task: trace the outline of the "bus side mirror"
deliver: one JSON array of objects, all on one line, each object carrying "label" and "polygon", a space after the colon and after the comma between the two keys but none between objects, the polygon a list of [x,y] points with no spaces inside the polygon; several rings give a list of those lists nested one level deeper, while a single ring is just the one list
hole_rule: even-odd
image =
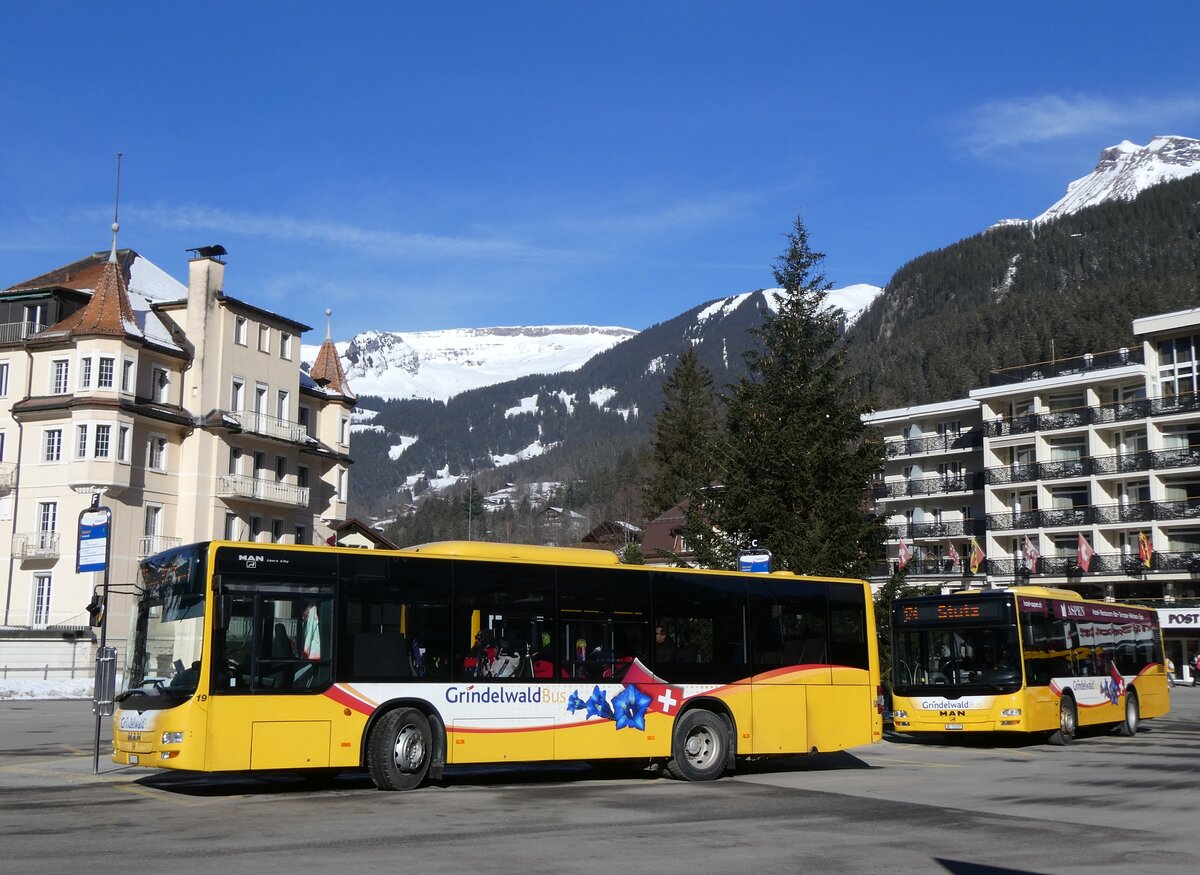
[{"label": "bus side mirror", "polygon": [[214,630],[228,630],[232,611],[232,595],[224,592],[219,578],[215,578],[213,589],[215,597]]}]

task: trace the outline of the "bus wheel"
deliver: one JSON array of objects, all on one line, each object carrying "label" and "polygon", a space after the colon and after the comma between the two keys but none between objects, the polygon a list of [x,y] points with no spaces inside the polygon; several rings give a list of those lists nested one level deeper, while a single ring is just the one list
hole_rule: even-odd
[{"label": "bus wheel", "polygon": [[1060,706],[1060,727],[1049,736],[1049,743],[1056,745],[1067,745],[1074,739],[1077,727],[1077,709],[1073,697],[1067,693],[1061,697]]},{"label": "bus wheel", "polygon": [[414,708],[401,708],[386,714],[372,731],[368,744],[367,763],[373,781],[377,788],[384,790],[409,790],[420,786],[427,776],[432,752],[431,730],[426,716]]},{"label": "bus wheel", "polygon": [[725,721],[712,712],[698,708],[684,714],[676,723],[673,735],[672,757],[667,764],[667,770],[673,777],[694,781],[708,781],[717,779],[725,769],[729,748],[729,732]]},{"label": "bus wheel", "polygon": [[1118,726],[1118,732],[1121,736],[1132,737],[1136,735],[1140,721],[1140,711],[1137,693],[1132,689],[1128,689],[1126,696],[1125,718]]}]

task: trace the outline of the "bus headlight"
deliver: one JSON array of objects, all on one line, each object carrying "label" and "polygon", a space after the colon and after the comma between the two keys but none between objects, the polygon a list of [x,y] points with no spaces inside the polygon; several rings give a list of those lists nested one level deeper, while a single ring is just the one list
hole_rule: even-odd
[{"label": "bus headlight", "polygon": [[163,745],[174,744],[181,744],[184,740],[184,732],[163,732],[162,735],[161,742]]},{"label": "bus headlight", "polygon": [[893,719],[907,719],[908,717],[907,711],[903,710],[897,710],[892,712]]},{"label": "bus headlight", "polygon": [[1000,712],[1002,717],[1017,717],[1021,716],[1021,709],[1016,708],[1014,709],[1004,709]]}]

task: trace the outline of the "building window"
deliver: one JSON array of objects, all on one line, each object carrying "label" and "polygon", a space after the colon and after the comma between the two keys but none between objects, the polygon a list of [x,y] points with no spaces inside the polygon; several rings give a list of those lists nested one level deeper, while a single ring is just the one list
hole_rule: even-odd
[{"label": "building window", "polygon": [[0,397],[7,397],[8,393],[9,371],[9,362],[0,362]]},{"label": "building window", "polygon": [[32,624],[36,626],[44,626],[50,624],[50,613],[52,578],[50,574],[34,574],[34,602],[32,614]]},{"label": "building window", "polygon": [[277,483],[281,483],[285,480],[287,472],[287,458],[283,456],[277,456],[275,466],[275,479]]},{"label": "building window", "polygon": [[51,393],[57,395],[67,394],[69,387],[69,361],[65,360],[56,360],[52,364],[53,379]]},{"label": "building window", "polygon": [[96,430],[94,453],[96,458],[109,458],[110,446],[111,425],[97,425]]},{"label": "building window", "polygon": [[291,360],[292,354],[291,348],[292,346],[292,337],[290,333],[280,331],[280,357],[285,360]]},{"label": "building window", "polygon": [[270,327],[264,324],[260,324],[258,332],[258,347],[259,351],[269,353],[270,351]]},{"label": "building window", "polygon": [[129,426],[120,426],[118,434],[118,461],[126,463],[130,462],[129,452],[130,442],[129,438],[130,430]]},{"label": "building window", "polygon": [[85,424],[81,424],[77,426],[76,449],[75,455],[77,459],[82,459],[87,457],[89,425]]},{"label": "building window", "polygon": [[271,539],[272,543],[282,543],[283,539],[283,530],[284,524],[282,519],[276,518],[272,520],[271,527]]},{"label": "building window", "polygon": [[168,372],[165,368],[159,367],[154,367],[152,371],[152,394],[155,401],[159,403],[168,403],[169,399],[169,379]]},{"label": "building window", "polygon": [[43,453],[43,462],[57,462],[61,460],[62,444],[62,429],[48,429],[45,434]]},{"label": "building window", "polygon": [[277,395],[277,406],[276,415],[279,420],[286,421],[289,419],[290,407],[290,396],[287,390],[280,389]]},{"label": "building window", "polygon": [[339,437],[339,443],[344,446],[349,444],[349,428],[350,422],[349,418],[344,417],[340,420]]},{"label": "building window", "polygon": [[256,479],[265,468],[265,454],[261,451],[255,451],[253,454],[253,468],[252,472]]},{"label": "building window", "polygon": [[92,360],[90,356],[80,358],[80,388],[86,389],[91,387]]},{"label": "building window", "polygon": [[5,432],[0,430],[0,462],[3,462],[4,458],[5,442]]},{"label": "building window", "polygon": [[250,540],[254,542],[260,541],[263,531],[263,522],[261,516],[255,515],[251,515],[250,520]]},{"label": "building window", "polygon": [[158,435],[152,435],[149,440],[148,468],[161,471],[165,469],[165,454],[167,442],[165,437]]},{"label": "building window", "polygon": [[115,359],[111,357],[105,357],[101,356],[99,360],[97,379],[97,387],[110,389],[114,387]]},{"label": "building window", "polygon": [[[162,506],[158,505],[147,504],[145,507],[144,526],[143,534],[148,538],[152,538],[161,534],[162,530],[161,524],[162,520]],[[157,550],[152,550],[152,552],[157,552]]]},{"label": "building window", "polygon": [[297,419],[298,424],[303,428],[305,434],[312,437],[311,422],[311,416],[310,407],[301,404],[298,408]]},{"label": "building window", "polygon": [[133,378],[134,361],[130,359],[123,359],[121,386],[121,391],[126,392],[132,392]]},{"label": "building window", "polygon": [[296,525],[294,531],[294,542],[298,545],[308,544],[308,537],[306,525]]},{"label": "building window", "polygon": [[225,515],[224,534],[224,539],[232,541],[239,540],[239,521],[237,516],[234,512],[227,511]]},{"label": "building window", "polygon": [[242,451],[240,448],[230,446],[228,472],[231,476],[240,474]]},{"label": "building window", "polygon": [[336,474],[336,498],[340,501],[346,501],[346,470],[339,468]]},{"label": "building window", "polygon": [[245,317],[239,315],[235,317],[235,332],[234,337],[235,343],[243,346],[247,346],[247,321]]},{"label": "building window", "polygon": [[307,488],[309,484],[309,470],[307,466],[297,466],[297,485],[302,488]]},{"label": "building window", "polygon": [[245,380],[239,377],[233,377],[231,387],[230,406],[230,410],[234,412],[240,412],[244,409],[245,389]]}]

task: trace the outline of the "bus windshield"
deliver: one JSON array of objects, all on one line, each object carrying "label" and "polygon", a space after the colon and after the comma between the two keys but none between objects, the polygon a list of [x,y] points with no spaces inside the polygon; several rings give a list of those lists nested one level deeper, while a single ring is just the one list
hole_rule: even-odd
[{"label": "bus windshield", "polygon": [[[166,704],[189,696],[195,692],[198,684],[203,643],[205,600],[204,554],[192,548],[182,548],[148,558],[140,565],[141,585],[132,616],[120,700],[145,696]],[[155,707],[147,701],[145,707]]]},{"label": "bus windshield", "polygon": [[894,690],[913,691],[920,688],[935,687],[944,692],[947,687],[974,688],[981,692],[1012,692],[1021,687],[1020,650],[1014,626],[990,626],[952,627],[906,629],[897,635],[894,657]]}]

